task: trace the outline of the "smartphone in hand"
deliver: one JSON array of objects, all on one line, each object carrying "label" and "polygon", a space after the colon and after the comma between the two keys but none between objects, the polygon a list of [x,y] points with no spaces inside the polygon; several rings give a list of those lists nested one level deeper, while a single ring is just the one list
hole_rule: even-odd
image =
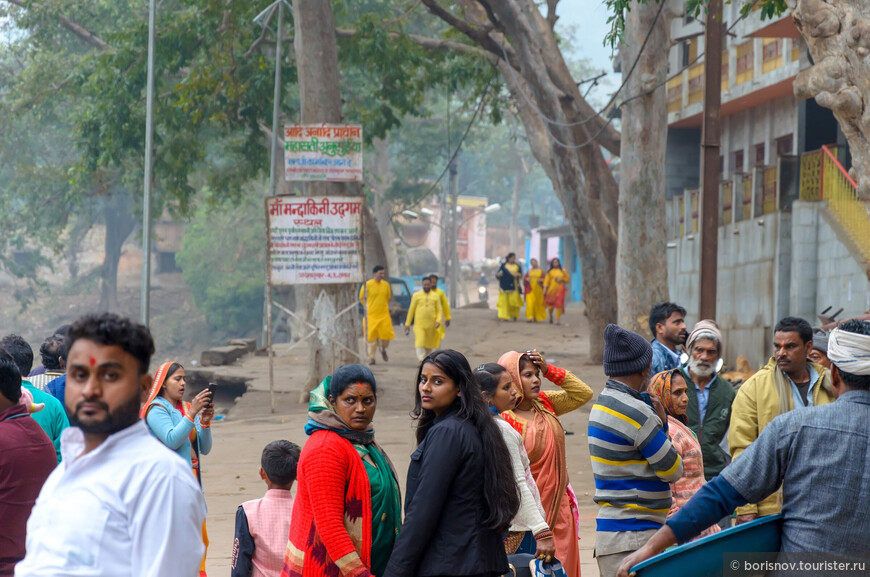
[{"label": "smartphone in hand", "polygon": [[214,399],[216,391],[218,385],[215,383],[210,383],[207,385],[207,389],[210,395],[210,399],[208,404],[208,408],[214,408]]}]

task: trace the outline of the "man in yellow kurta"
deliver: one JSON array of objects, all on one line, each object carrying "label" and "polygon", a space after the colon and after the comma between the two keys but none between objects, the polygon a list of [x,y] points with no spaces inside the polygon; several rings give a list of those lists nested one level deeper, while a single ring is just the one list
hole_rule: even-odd
[{"label": "man in yellow kurta", "polygon": [[366,308],[366,316],[364,323],[367,336],[369,363],[374,366],[376,350],[380,349],[383,360],[388,361],[387,349],[390,341],[394,339],[394,332],[392,326],[392,321],[389,309],[389,303],[391,299],[391,290],[389,282],[385,280],[385,268],[378,264],[373,271],[373,277],[360,290],[359,300],[364,303]]},{"label": "man in yellow kurta", "polygon": [[437,331],[438,337],[438,341],[435,345],[435,349],[440,347],[440,341],[445,337],[445,329],[450,326],[451,318],[451,313],[446,294],[438,286],[439,277],[435,274],[431,274],[429,278],[431,282],[432,292],[436,294],[440,299],[444,321]]},{"label": "man in yellow kurta", "polygon": [[440,327],[443,312],[440,299],[431,289],[431,282],[429,277],[423,277],[422,282],[423,290],[415,293],[412,298],[405,326],[405,335],[409,334],[411,323],[414,327],[416,355],[419,361],[425,359],[428,354],[437,347],[439,339],[436,331]]}]

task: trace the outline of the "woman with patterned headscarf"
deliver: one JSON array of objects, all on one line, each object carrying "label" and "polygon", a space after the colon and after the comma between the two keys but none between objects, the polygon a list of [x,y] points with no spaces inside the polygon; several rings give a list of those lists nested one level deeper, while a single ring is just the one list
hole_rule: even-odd
[{"label": "woman with patterned headscarf", "polygon": [[[525,353],[510,351],[501,356],[498,363],[509,372],[517,389],[519,399],[515,409],[502,414],[503,418],[520,433],[530,461],[530,469],[538,488],[548,524],[554,535],[556,555],[569,577],[580,577],[580,558],[577,528],[578,520],[576,499],[569,484],[566,453],[565,432],[557,416],[577,409],[588,402],[593,396],[592,390],[571,372],[547,363],[536,349]],[[562,390],[541,391],[541,374]]]},{"label": "woman with patterned headscarf", "polygon": [[[212,447],[212,437],[210,426],[214,413],[209,392],[206,388],[198,394],[189,403],[183,400],[186,384],[185,369],[178,362],[166,362],[161,365],[156,372],[146,401],[140,411],[140,416],[146,423],[151,433],[165,445],[190,463],[194,474],[201,486],[200,455],[208,454]],[[207,548],[209,543],[205,523],[203,529],[203,542]],[[205,577],[205,554],[200,569],[200,577]]]},{"label": "woman with patterned headscarf", "polygon": [[[687,383],[678,369],[661,372],[653,376],[648,389],[650,396],[659,399],[668,416],[668,425],[667,432],[683,463],[683,476],[677,481],[671,484],[672,502],[668,517],[674,515],[705,483],[702,452],[700,444],[687,423],[686,411],[688,406]],[[714,525],[702,532],[700,536],[704,536],[719,532],[720,526]]]},{"label": "woman with patterned headscarf", "polygon": [[366,366],[349,364],[340,367],[310,393],[308,419],[305,430],[309,437],[302,450],[297,469],[297,490],[292,513],[289,540],[284,558],[282,577],[318,577],[323,576],[366,577],[383,574],[391,555],[402,521],[400,492],[396,474],[385,452],[376,444],[372,423],[377,403],[377,386],[374,376]]}]

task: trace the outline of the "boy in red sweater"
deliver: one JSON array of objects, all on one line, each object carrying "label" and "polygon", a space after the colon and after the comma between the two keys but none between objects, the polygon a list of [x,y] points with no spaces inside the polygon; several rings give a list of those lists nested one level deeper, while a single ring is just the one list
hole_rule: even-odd
[{"label": "boy in red sweater", "polygon": [[288,539],[293,501],[290,491],[296,480],[296,471],[301,450],[299,446],[286,440],[270,442],[263,450],[259,472],[268,489],[263,498],[245,502],[237,510],[231,572],[231,577],[277,577],[281,572]]}]

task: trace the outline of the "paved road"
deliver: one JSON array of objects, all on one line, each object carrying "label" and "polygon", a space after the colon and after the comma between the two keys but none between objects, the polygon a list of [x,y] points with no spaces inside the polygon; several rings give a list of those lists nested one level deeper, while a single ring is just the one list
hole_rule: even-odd
[{"label": "paved road", "polygon": [[[261,448],[270,441],[284,438],[303,445],[306,438],[302,428],[306,419],[306,406],[297,403],[304,367],[305,347],[300,347],[276,362],[276,387],[277,409],[273,415],[269,409],[267,366],[265,357],[251,357],[225,371],[252,377],[253,388],[231,408],[226,419],[214,425],[214,450],[203,458],[205,492],[209,507],[208,528],[211,541],[207,565],[211,577],[229,574],[235,509],[243,501],[262,496],[265,488],[258,475]],[[561,325],[497,322],[494,311],[478,310],[456,311],[443,345],[464,352],[473,368],[485,362],[494,362],[504,351],[537,348],[545,353],[545,358],[574,372],[598,393],[606,380],[600,367],[587,364],[588,335],[585,320],[578,308],[570,308]],[[378,440],[394,462],[403,487],[410,454],[414,448],[413,428],[409,413],[413,403],[413,390],[417,367],[412,337],[405,337],[399,330],[390,350],[390,363],[378,363],[373,369],[379,386],[379,401],[375,421]],[[593,559],[595,506],[591,499],[594,488],[585,435],[591,403],[562,418],[565,428],[575,434],[568,437],[567,454],[570,478],[580,503],[582,572],[584,577],[597,577],[598,571]]]}]

